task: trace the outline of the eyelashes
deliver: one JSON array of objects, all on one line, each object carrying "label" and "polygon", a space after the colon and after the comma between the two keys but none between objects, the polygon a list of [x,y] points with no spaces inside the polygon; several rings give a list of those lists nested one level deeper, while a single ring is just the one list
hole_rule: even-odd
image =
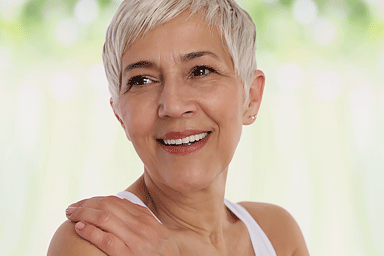
[{"label": "eyelashes", "polygon": [[149,76],[137,75],[139,76],[135,76],[128,80],[127,84],[129,87],[136,86],[142,86],[146,84],[149,84],[155,82],[155,79],[153,78],[147,77]]},{"label": "eyelashes", "polygon": [[196,66],[192,69],[190,73],[189,78],[203,77],[208,75],[212,73],[217,73],[215,69],[211,67],[204,65],[200,66]]},{"label": "eyelashes", "polygon": [[[130,78],[127,82],[127,90],[125,91],[129,91],[132,87],[144,87],[151,84],[160,82],[161,78],[159,79],[151,76],[145,75],[138,75]],[[205,65],[200,65],[193,67],[188,74],[188,78],[190,79],[194,79],[203,78],[213,73],[218,73],[215,69],[209,66]]]},{"label": "eyelashes", "polygon": [[144,87],[147,85],[158,82],[158,79],[155,78],[150,76],[144,75],[136,75],[138,76],[134,76],[127,81],[125,93],[129,92],[132,88],[139,88]]}]

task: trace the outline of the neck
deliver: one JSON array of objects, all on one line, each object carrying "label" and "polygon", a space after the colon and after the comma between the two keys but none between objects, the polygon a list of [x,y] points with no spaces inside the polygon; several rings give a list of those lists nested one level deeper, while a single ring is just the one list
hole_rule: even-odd
[{"label": "neck", "polygon": [[171,229],[181,231],[192,231],[193,233],[209,239],[213,242],[218,243],[223,240],[223,232],[233,220],[233,217],[224,205],[224,199],[226,176],[226,172],[221,173],[217,178],[209,187],[195,191],[177,191],[167,186],[160,184],[156,184],[146,172],[128,189],[137,195],[159,219],[165,225]]}]

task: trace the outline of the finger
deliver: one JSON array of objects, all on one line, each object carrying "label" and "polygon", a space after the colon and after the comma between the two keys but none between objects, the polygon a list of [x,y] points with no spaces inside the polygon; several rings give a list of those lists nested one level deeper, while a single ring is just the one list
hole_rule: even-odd
[{"label": "finger", "polygon": [[88,199],[82,200],[76,203],[69,206],[67,211],[72,207],[77,207],[92,208],[107,211],[112,213],[121,219],[125,220],[128,212],[134,216],[142,216],[143,214],[147,215],[148,214],[152,214],[147,208],[133,203],[128,200],[119,198],[115,196],[110,196],[106,197],[96,197]]},{"label": "finger", "polygon": [[101,200],[104,197],[91,197],[93,198],[84,199],[70,205],[69,207],[75,207],[88,206],[88,207],[93,205],[97,205],[97,202]]},{"label": "finger", "polygon": [[133,216],[130,212],[126,212],[123,220],[109,211],[105,211],[91,208],[79,207],[69,207],[66,213],[68,219],[74,222],[87,222],[102,229],[103,230],[114,234],[124,240],[128,233],[144,234],[153,232],[153,229],[157,229],[163,226],[150,214],[143,214],[139,217]]},{"label": "finger", "polygon": [[[126,217],[130,220],[128,223],[123,221],[112,213],[105,211],[91,208],[79,207],[71,207],[67,209],[67,218],[74,222],[84,222],[89,223],[99,228],[104,231],[111,233],[123,240],[126,240],[127,234],[132,233],[131,226],[138,226],[133,223],[136,221],[136,217]],[[129,213],[126,214],[129,215]]]},{"label": "finger", "polygon": [[113,256],[122,256],[120,255],[128,256],[132,255],[131,251],[127,245],[123,241],[112,234],[104,231],[96,227],[89,223],[83,222],[78,222],[75,226],[76,232],[84,239],[95,245],[98,248],[108,255]]},{"label": "finger", "polygon": [[81,207],[68,207],[66,211],[66,214],[67,218],[74,222],[82,221],[86,221],[92,223],[92,224],[96,224],[96,222],[106,222],[110,220],[111,216],[109,213],[101,210],[91,208]]},{"label": "finger", "polygon": [[163,236],[162,232],[165,227],[162,225],[150,214],[143,215],[139,217],[132,216],[129,212],[126,215],[124,220],[107,211],[90,208],[80,207],[69,207],[67,213],[67,218],[74,222],[79,222],[88,223],[116,236],[127,244],[131,243],[132,237],[142,237],[149,241],[154,240],[158,237]]}]

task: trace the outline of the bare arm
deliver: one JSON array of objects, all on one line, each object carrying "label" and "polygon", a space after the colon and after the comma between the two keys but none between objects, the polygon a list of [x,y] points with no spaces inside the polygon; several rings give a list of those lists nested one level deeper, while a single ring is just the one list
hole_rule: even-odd
[{"label": "bare arm", "polygon": [[72,255],[80,256],[84,255],[101,256],[107,255],[89,242],[85,240],[78,235],[75,230],[75,223],[71,222],[72,221],[67,220],[60,226],[54,235],[51,241],[48,251],[47,256],[74,256]]},{"label": "bare arm", "polygon": [[309,256],[309,254],[303,235],[297,223],[289,212],[278,206],[270,204],[250,202],[242,202],[241,204],[253,217],[263,230],[271,242],[278,256]]}]

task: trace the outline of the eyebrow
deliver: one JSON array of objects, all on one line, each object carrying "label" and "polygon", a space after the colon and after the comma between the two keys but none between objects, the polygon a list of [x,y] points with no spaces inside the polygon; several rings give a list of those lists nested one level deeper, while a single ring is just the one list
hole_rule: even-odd
[{"label": "eyebrow", "polygon": [[[209,55],[217,59],[219,59],[219,57],[215,54],[213,52],[205,51],[201,51],[197,52],[193,52],[185,54],[180,57],[180,60],[182,63],[187,62],[200,57],[207,55]],[[147,61],[139,61],[126,66],[123,73],[124,74],[131,70],[139,68],[146,68],[151,69],[155,68],[155,64],[151,62]]]},{"label": "eyebrow", "polygon": [[131,70],[138,68],[154,68],[155,66],[156,65],[151,62],[147,61],[140,61],[129,65],[125,67],[124,71],[123,75],[124,74]]},{"label": "eyebrow", "polygon": [[180,59],[182,63],[183,62],[186,62],[194,59],[197,58],[207,55],[209,55],[217,59],[219,59],[219,57],[215,54],[213,52],[205,51],[200,51],[198,52],[194,52],[188,53],[184,55],[182,55]]}]

